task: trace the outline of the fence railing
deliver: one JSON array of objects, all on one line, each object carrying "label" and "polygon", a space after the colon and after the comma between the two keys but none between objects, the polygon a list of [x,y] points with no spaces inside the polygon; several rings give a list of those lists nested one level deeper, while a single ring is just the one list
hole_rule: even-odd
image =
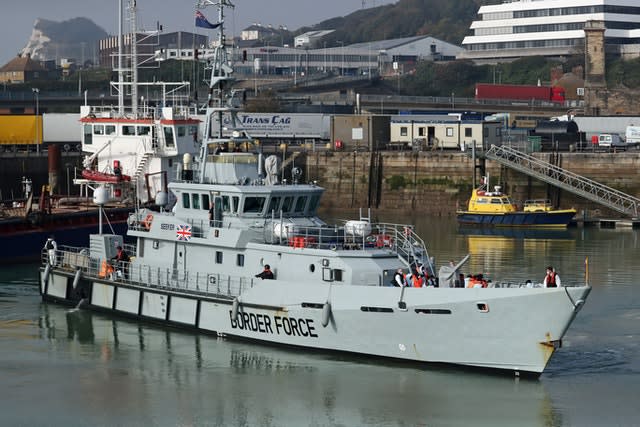
[{"label": "fence railing", "polygon": [[[155,289],[161,289],[201,294],[230,299],[241,294],[255,285],[258,281],[253,277],[236,276],[223,274],[190,271],[186,269],[157,267],[139,263],[92,258],[88,249],[68,246],[59,246],[55,254],[55,259],[50,258],[47,250],[42,250],[42,265],[53,262],[56,267],[73,272],[80,270],[82,276]],[[135,253],[132,244],[126,248]]]}]

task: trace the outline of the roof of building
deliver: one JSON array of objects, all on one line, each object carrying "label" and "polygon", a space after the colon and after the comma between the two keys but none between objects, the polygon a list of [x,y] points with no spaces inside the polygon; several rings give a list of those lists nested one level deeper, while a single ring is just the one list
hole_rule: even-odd
[{"label": "roof of building", "polygon": [[0,68],[0,72],[14,72],[37,71],[47,71],[37,62],[32,60],[29,55],[24,56],[18,56],[9,61],[9,62]]},{"label": "roof of building", "polygon": [[296,38],[302,38],[304,37],[309,38],[318,38],[323,37],[329,34],[334,32],[336,30],[313,30],[315,31],[310,31],[296,36]]},{"label": "roof of building", "polygon": [[366,42],[349,45],[350,48],[357,48],[368,49],[377,51],[384,50],[389,50],[403,46],[418,41],[428,39],[432,39],[441,44],[446,44],[458,48],[460,47],[428,35],[421,35],[419,36],[415,36],[403,38],[392,39],[369,42]]}]

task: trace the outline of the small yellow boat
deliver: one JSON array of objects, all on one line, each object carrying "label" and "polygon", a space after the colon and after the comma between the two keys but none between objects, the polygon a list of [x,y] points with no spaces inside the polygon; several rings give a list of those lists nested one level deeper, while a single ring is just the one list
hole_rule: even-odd
[{"label": "small yellow boat", "polygon": [[506,226],[511,227],[515,226],[560,227],[566,227],[576,213],[576,209],[555,210],[549,200],[539,199],[526,201],[522,210],[518,210],[517,206],[508,195],[502,193],[500,186],[495,186],[493,191],[488,191],[488,178],[484,178],[484,185],[472,191],[467,210],[457,212],[458,223],[469,225],[496,226]]}]

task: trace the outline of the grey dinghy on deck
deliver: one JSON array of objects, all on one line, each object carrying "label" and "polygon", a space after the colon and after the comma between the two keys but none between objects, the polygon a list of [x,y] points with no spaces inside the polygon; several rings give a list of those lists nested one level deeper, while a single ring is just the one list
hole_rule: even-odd
[{"label": "grey dinghy on deck", "polygon": [[[54,266],[45,259],[40,270],[40,289],[43,299],[222,335],[316,349],[342,351],[422,362],[437,362],[541,374],[589,293],[590,286],[554,288],[498,287],[477,289],[389,287],[395,270],[423,264],[432,276],[436,270],[423,241],[409,225],[372,223],[365,217],[337,226],[325,224],[316,214],[324,189],[314,184],[299,184],[300,170],[292,171],[293,183],[278,183],[282,171],[275,157],[263,158],[260,148],[239,128],[230,139],[223,139],[221,129],[211,124],[222,123],[222,114],[234,116],[233,97],[224,94],[231,77],[221,32],[213,60],[205,137],[197,160],[186,155],[178,178],[168,185],[177,202],[169,211],[139,210],[130,216],[128,235],[138,240],[135,245],[124,245],[132,259],[113,272],[108,264],[123,236],[101,234],[91,236],[89,248],[59,247]],[[274,274],[274,280],[262,280],[255,277],[268,263]],[[224,22],[223,9],[231,4],[226,0],[218,2],[219,22]],[[454,272],[441,267],[441,284]],[[243,152],[231,152],[232,146],[241,147]],[[219,151],[224,143],[229,151]]]}]

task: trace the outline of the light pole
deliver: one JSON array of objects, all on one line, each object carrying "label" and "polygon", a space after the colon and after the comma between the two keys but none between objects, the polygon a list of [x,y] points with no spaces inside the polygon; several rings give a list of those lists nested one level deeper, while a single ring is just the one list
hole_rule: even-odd
[{"label": "light pole", "polygon": [[36,104],[36,112],[35,110],[36,119],[35,128],[36,126],[35,133],[35,137],[36,151],[39,152],[39,97],[40,89],[38,88],[32,88],[32,92],[34,93]]}]

